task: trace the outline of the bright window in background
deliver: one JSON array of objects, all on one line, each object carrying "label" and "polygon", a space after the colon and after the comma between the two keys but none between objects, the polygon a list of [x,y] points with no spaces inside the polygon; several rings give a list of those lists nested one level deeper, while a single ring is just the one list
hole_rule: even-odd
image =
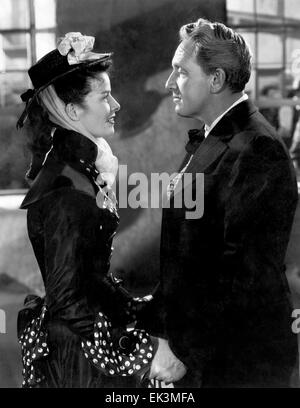
[{"label": "bright window in background", "polygon": [[26,73],[29,67],[49,51],[55,48],[56,40],[55,27],[56,29],[56,0],[1,0],[0,23],[0,106],[7,106],[21,102],[19,96],[22,91],[31,85]]},{"label": "bright window in background", "polygon": [[0,30],[7,29],[13,29],[11,28],[19,29],[28,28],[30,25],[30,14],[28,4],[28,0],[1,0],[0,26]]},{"label": "bright window in background", "polygon": [[0,65],[1,71],[22,70],[30,65],[31,60],[30,37],[29,33],[13,34],[15,33],[3,33],[0,38],[1,56]]},{"label": "bright window in background", "polygon": [[286,0],[285,3],[285,17],[295,19],[299,19],[300,21],[300,13],[299,0]]},{"label": "bright window in background", "polygon": [[227,0],[227,10],[229,11],[238,12],[242,12],[253,13],[254,11],[254,4],[253,0],[243,0],[242,3],[243,3],[241,7],[241,0]]},{"label": "bright window in background", "polygon": [[267,15],[271,15],[276,16],[279,14],[280,0],[258,0],[254,6],[256,7],[256,11],[258,14]]},{"label": "bright window in background", "polygon": [[56,44],[55,35],[54,35],[50,33],[37,33],[36,36],[36,60],[40,59],[42,57],[47,53],[52,50],[56,47]]},{"label": "bright window in background", "polygon": [[35,20],[36,29],[48,29],[50,28],[55,29],[56,25],[56,1],[54,0],[34,0]]},{"label": "bright window in background", "polygon": [[300,0],[248,0],[244,1],[232,0],[227,0],[227,7],[228,25],[232,27],[244,36],[252,51],[253,55],[253,67],[252,80],[247,86],[249,91],[254,98],[258,97],[265,86],[271,84],[277,84],[283,97],[287,96],[300,80]]},{"label": "bright window in background", "polygon": [[296,69],[300,69],[300,36],[292,30],[290,32],[286,42],[286,54],[287,70],[290,72],[294,72],[296,67]]},{"label": "bright window in background", "polygon": [[257,68],[264,68],[268,69],[271,68],[276,68],[281,69],[283,66],[283,60],[282,62],[283,54],[283,45],[282,38],[280,34],[269,33],[263,32],[257,32],[258,44],[257,42],[258,49],[256,54],[257,56]]}]

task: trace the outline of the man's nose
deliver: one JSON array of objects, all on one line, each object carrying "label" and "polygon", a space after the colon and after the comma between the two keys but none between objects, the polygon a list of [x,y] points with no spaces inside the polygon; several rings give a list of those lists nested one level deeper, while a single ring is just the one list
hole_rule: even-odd
[{"label": "man's nose", "polygon": [[120,105],[115,98],[111,96],[111,104],[110,102],[111,109],[112,111],[116,111],[116,112],[120,110],[121,106],[120,108]]},{"label": "man's nose", "polygon": [[172,71],[166,82],[165,87],[166,89],[171,90],[175,88],[176,87],[175,80],[175,75],[174,71]]}]

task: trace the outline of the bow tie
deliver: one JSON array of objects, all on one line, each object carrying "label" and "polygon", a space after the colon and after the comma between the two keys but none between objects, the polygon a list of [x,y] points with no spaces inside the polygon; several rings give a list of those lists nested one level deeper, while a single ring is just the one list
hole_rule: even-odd
[{"label": "bow tie", "polygon": [[205,129],[204,127],[200,129],[192,129],[188,131],[188,134],[189,140],[185,147],[187,152],[191,154],[193,154],[201,143],[202,143],[205,138]]}]

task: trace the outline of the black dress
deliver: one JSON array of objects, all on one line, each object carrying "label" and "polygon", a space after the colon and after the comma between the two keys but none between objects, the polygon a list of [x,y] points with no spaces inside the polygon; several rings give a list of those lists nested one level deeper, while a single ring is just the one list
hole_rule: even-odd
[{"label": "black dress", "polygon": [[27,300],[27,313],[19,314],[19,338],[22,334],[24,386],[57,387],[131,387],[136,385],[136,380],[132,377],[120,376],[108,377],[92,363],[82,350],[82,341],[92,341],[94,337],[95,321],[99,311],[103,312],[112,322],[113,327],[124,328],[128,322],[128,298],[111,284],[107,276],[109,269],[112,250],[112,243],[119,221],[117,212],[97,207],[95,196],[99,189],[94,181],[97,174],[94,164],[97,154],[97,146],[87,138],[75,132],[57,128],[53,140],[53,147],[46,161],[21,205],[21,209],[27,209],[28,234],[44,281],[46,295],[44,300],[33,296]]}]

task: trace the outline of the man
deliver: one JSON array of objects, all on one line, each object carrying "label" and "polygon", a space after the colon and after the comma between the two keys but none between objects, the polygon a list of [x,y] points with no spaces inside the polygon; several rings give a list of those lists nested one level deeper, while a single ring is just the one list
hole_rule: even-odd
[{"label": "man", "polygon": [[180,31],[181,41],[172,60],[173,70],[165,86],[172,92],[176,112],[179,116],[192,118],[204,122],[204,141],[191,140],[182,173],[191,173],[193,177],[192,189],[196,189],[196,173],[204,173],[204,212],[202,217],[195,219],[186,218],[187,208],[175,208],[176,189],[171,195],[169,208],[163,209],[161,247],[161,266],[163,302],[153,320],[163,317],[164,330],[156,333],[163,338],[165,352],[158,351],[152,363],[150,378],[158,378],[182,387],[288,387],[297,356],[297,340],[291,329],[291,307],[285,272],[284,260],[297,201],[297,186],[292,164],[284,146],[276,132],[248,99],[244,89],[251,73],[250,52],[243,38],[225,25],[200,19],[196,22],[183,26]]},{"label": "man", "polygon": [[[262,108],[261,107],[260,112],[273,127],[278,131],[280,127],[279,108],[277,107],[265,107],[267,108]],[[274,84],[270,84],[263,87],[260,93],[261,96],[264,97],[272,99],[277,99],[281,98],[281,95],[279,87],[276,83]]]}]

